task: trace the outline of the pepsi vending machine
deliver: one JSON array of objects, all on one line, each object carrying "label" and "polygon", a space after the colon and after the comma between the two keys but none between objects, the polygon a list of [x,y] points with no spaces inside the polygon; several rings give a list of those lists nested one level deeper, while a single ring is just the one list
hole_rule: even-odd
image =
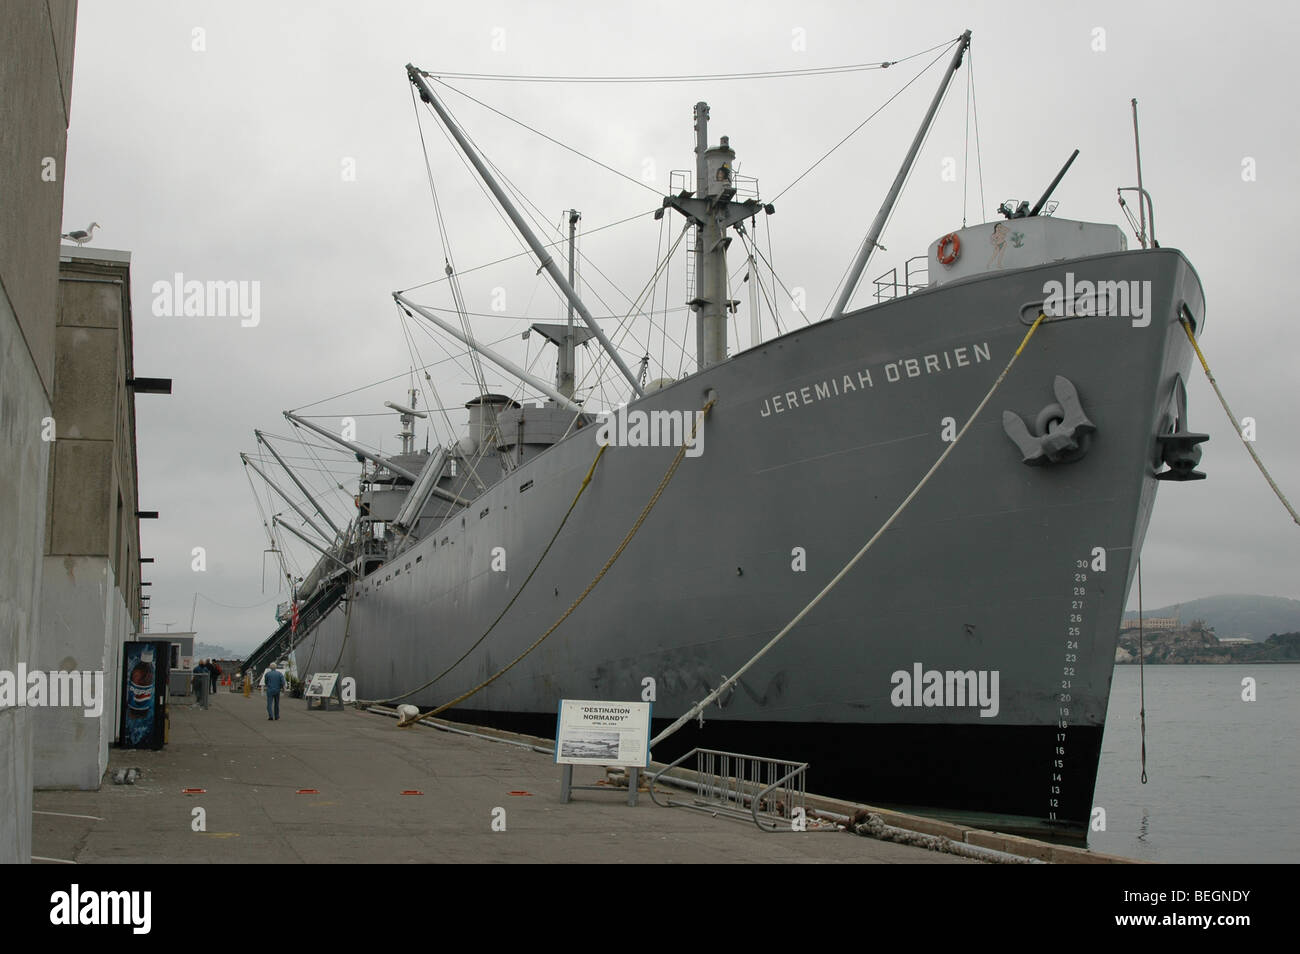
[{"label": "pepsi vending machine", "polygon": [[138,641],[124,643],[122,707],[120,730],[120,745],[125,748],[140,748],[161,749],[166,741],[167,689],[169,684],[171,643],[164,641]]}]

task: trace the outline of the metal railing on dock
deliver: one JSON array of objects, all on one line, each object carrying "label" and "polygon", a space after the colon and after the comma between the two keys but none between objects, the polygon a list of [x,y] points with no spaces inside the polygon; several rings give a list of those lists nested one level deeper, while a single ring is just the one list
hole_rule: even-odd
[{"label": "metal railing on dock", "polygon": [[[707,749],[695,748],[655,774],[651,780],[650,791],[655,803],[663,807],[685,807],[752,822],[765,831],[802,830],[806,817],[806,778],[808,763],[799,763]],[[668,794],[662,802],[655,787],[657,782],[671,782],[692,794],[679,798]],[[693,757],[695,761],[695,772],[669,775],[674,769],[680,769]]]}]

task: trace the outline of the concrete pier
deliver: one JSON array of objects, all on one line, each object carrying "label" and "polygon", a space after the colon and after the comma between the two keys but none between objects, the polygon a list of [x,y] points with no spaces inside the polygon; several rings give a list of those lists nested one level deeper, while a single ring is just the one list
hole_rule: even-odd
[{"label": "concrete pier", "polygon": [[[660,809],[643,793],[637,807],[626,806],[626,791],[578,792],[567,806],[559,801],[560,768],[549,757],[521,747],[417,727],[399,730],[391,718],[355,710],[309,713],[303,700],[281,698],[281,720],[268,722],[264,698],[221,691],[204,712],[173,699],[170,741],[163,751],[112,750],[109,772],[137,766],[144,775],[133,785],[104,784],[100,791],[42,791],[35,793],[32,852],[36,859],[85,863],[237,862],[298,863],[644,862],[755,863],[974,863],[953,856],[831,831],[765,833],[748,824],[684,809]],[[601,772],[580,767],[575,774],[577,784],[594,784]],[[207,830],[194,831],[201,813]]]}]

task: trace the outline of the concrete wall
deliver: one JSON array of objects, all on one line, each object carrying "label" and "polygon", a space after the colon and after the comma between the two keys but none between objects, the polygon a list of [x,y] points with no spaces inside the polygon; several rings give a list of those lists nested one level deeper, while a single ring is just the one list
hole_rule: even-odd
[{"label": "concrete wall", "polygon": [[[110,249],[65,247],[61,254],[53,404],[58,430],[50,470],[42,599],[41,645],[35,657],[41,671],[102,671],[105,698],[115,700],[120,687],[122,644],[140,630],[140,555],[133,393],[127,382],[133,376],[129,253]],[[108,747],[117,735],[117,709],[106,702],[99,714],[87,715],[83,708],[43,709],[35,715],[36,788],[98,789],[108,764]]]},{"label": "concrete wall", "polygon": [[83,708],[46,708],[32,710],[35,744],[33,783],[36,789],[59,788],[98,789],[108,765],[109,747],[116,734],[122,644],[133,632],[127,609],[114,580],[111,566],[106,557],[46,556],[42,581],[41,636],[37,657],[38,668],[47,671],[96,671],[104,673],[100,716],[87,716]]},{"label": "concrete wall", "polygon": [[[21,662],[31,666],[38,634],[45,501],[49,444],[41,439],[40,421],[50,414],[49,402],[6,296],[0,294],[0,448],[0,545],[0,668],[14,674]],[[0,864],[27,861],[30,856],[32,769],[32,711],[25,708],[0,708],[0,831]]]},{"label": "concrete wall", "polygon": [[[50,0],[46,2],[0,4],[0,87],[5,93],[0,105],[0,195],[4,196],[0,234],[0,278],[47,394],[53,390],[53,307],[57,278],[57,243],[61,229],[66,135],[70,114],[76,0]],[[52,159],[53,179],[49,178],[47,158]]]},{"label": "concrete wall", "polygon": [[[41,437],[43,420],[52,414],[58,245],[61,228],[66,137],[71,105],[71,85],[76,12],[76,0],[49,0],[40,3],[0,3],[0,176],[0,339],[0,552],[0,668],[14,673],[20,663],[32,664],[38,640],[43,540],[50,444]],[[0,711],[0,863],[30,861],[33,712],[25,708],[7,708]]]},{"label": "concrete wall", "polygon": [[47,527],[47,553],[54,555],[95,555],[108,557],[124,601],[136,616],[140,578],[134,396],[126,381],[134,375],[130,298],[129,253],[110,249],[64,247],[61,254],[56,349],[54,407],[59,439],[55,446]]}]

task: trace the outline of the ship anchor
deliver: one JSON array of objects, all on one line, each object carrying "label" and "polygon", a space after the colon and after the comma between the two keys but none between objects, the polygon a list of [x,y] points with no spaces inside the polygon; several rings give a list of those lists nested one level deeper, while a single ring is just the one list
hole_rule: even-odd
[{"label": "ship anchor", "polygon": [[1034,425],[1036,433],[1032,433],[1020,416],[1011,411],[1003,411],[1003,428],[1020,450],[1025,464],[1031,466],[1075,462],[1087,454],[1096,427],[1083,411],[1075,386],[1065,376],[1057,375],[1052,386],[1058,401],[1047,405],[1036,416]]},{"label": "ship anchor", "polygon": [[1175,375],[1174,402],[1175,419],[1170,425],[1170,431],[1157,437],[1161,455],[1160,461],[1170,468],[1155,474],[1156,479],[1162,480],[1185,481],[1205,479],[1206,474],[1195,469],[1201,459],[1201,449],[1198,445],[1210,439],[1207,434],[1187,431],[1188,416],[1186,388],[1182,375]]}]

